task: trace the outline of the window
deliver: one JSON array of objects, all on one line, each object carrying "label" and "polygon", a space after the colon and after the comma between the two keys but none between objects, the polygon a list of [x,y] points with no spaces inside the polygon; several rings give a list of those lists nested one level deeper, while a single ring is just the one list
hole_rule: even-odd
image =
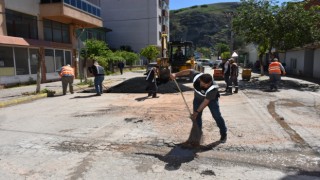
[{"label": "window", "polygon": [[72,65],[71,52],[69,51],[65,51],[65,59],[66,63],[64,64],[67,64]]},{"label": "window", "polygon": [[73,6],[73,7],[84,11],[92,15],[99,17],[101,17],[101,8],[99,7],[100,5],[100,0],[96,1],[96,2],[85,0],[64,0],[64,3]]},{"label": "window", "polygon": [[16,75],[24,75],[29,74],[29,70],[28,55],[28,49],[26,48],[21,48],[15,47],[14,50],[15,55],[16,71]]},{"label": "window", "polygon": [[82,2],[81,4],[81,0],[77,0],[77,8],[82,9],[81,6]]},{"label": "window", "polygon": [[82,9],[85,11],[87,11],[87,3],[86,2],[82,2]]},{"label": "window", "polygon": [[71,0],[71,5],[75,7],[76,7],[76,0]]},{"label": "window", "polygon": [[31,74],[35,74],[37,73],[38,57],[39,57],[38,54],[39,54],[38,49],[30,49],[29,52],[30,60],[30,64]]},{"label": "window", "polygon": [[55,61],[55,70],[58,71],[61,67],[65,65],[64,58],[64,54],[63,50],[55,50],[55,59],[54,57]]},{"label": "window", "polygon": [[72,64],[72,62],[71,51],[63,50],[45,49],[45,60],[46,72],[49,73],[53,73],[57,71],[63,66],[67,64],[73,65]]},{"label": "window", "polygon": [[52,41],[57,42],[62,42],[62,34],[61,30],[62,26],[61,28],[61,23],[56,22],[52,22],[52,29],[53,33],[51,34],[53,34],[53,38]]},{"label": "window", "polygon": [[47,73],[51,73],[55,72],[54,57],[54,51],[51,49],[45,49],[45,61],[46,71]]},{"label": "window", "polygon": [[61,23],[49,20],[44,20],[44,36],[45,40],[50,41],[64,43],[70,43],[69,26],[66,24]]},{"label": "window", "polygon": [[6,23],[8,35],[11,36],[27,38],[32,39],[38,39],[38,35],[37,18],[36,16],[33,16],[18,12],[12,10],[6,9]]},{"label": "window", "polygon": [[13,54],[13,48],[11,47],[6,47],[0,46],[0,67],[14,67]]},{"label": "window", "polygon": [[93,39],[93,34],[89,29],[87,32],[87,38],[89,39]]},{"label": "window", "polygon": [[290,62],[291,60],[291,69],[296,70],[297,68],[297,59],[293,58],[291,58]]}]

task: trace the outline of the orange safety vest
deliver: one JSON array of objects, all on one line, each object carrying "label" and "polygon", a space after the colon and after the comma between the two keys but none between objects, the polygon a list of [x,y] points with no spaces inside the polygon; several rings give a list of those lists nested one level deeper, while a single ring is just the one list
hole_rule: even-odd
[{"label": "orange safety vest", "polygon": [[60,74],[61,78],[63,76],[74,76],[74,69],[72,67],[68,66],[63,66],[61,70]]},{"label": "orange safety vest", "polygon": [[271,63],[270,63],[269,67],[268,71],[269,69],[269,74],[281,74],[281,67],[280,69],[281,64],[278,62],[273,62]]}]

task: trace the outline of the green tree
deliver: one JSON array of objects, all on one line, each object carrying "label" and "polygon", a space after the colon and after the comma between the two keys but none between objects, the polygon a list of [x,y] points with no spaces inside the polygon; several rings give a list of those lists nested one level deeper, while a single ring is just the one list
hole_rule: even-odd
[{"label": "green tree", "polygon": [[148,62],[148,64],[160,54],[160,52],[159,48],[158,48],[154,45],[150,45],[146,47],[141,50],[140,53],[141,55],[147,58]]},{"label": "green tree", "polygon": [[134,62],[137,62],[135,61],[139,60],[139,55],[135,53],[131,52],[123,51],[122,52],[121,56],[125,59],[127,65],[128,65],[132,66]]},{"label": "green tree", "polygon": [[89,59],[93,60],[97,60],[99,63],[100,64],[105,67],[108,65],[108,54],[112,54],[112,51],[108,48],[107,44],[103,41],[102,41],[90,39],[85,41],[85,49],[84,47],[81,51],[81,55],[84,60],[83,60],[81,77],[80,76],[81,82],[83,77],[84,79],[84,81],[87,82],[87,62]]},{"label": "green tree", "polygon": [[[277,27],[276,26],[278,25],[276,21],[275,14],[277,14],[279,7],[275,5],[273,7],[274,1],[272,0],[268,1],[262,0],[241,0],[241,6],[237,8],[237,15],[233,19],[232,24],[234,32],[243,37],[247,43],[253,43],[259,45],[258,51],[259,55],[260,64],[263,65],[262,61],[263,55],[266,51],[264,51],[268,49],[271,51],[273,44]],[[264,74],[263,69],[264,68],[260,68],[262,76]]]},{"label": "green tree", "polygon": [[307,44],[315,42],[320,40],[320,15],[317,11],[318,7],[314,7],[310,9],[306,9],[306,3],[289,3],[285,6],[282,6],[279,11],[276,17],[277,19],[278,27],[276,35],[279,35],[275,37],[276,41],[275,47],[282,50],[286,50],[301,46]]},{"label": "green tree", "polygon": [[211,49],[209,48],[203,47],[199,47],[195,50],[200,53],[205,57],[203,58],[209,58],[210,60],[211,56]]},{"label": "green tree", "polygon": [[[233,28],[234,32],[243,37],[247,43],[253,43],[258,45],[258,53],[261,66],[263,65],[262,60],[263,56],[268,50],[270,54],[272,48],[276,48],[279,50],[286,50],[306,44],[318,41],[320,36],[319,28],[320,16],[313,8],[306,10],[304,5],[309,1],[297,3],[284,3],[279,7],[274,0],[267,1],[265,0],[241,0],[241,6],[237,9],[237,13],[233,20]],[[264,74],[262,66],[261,69],[261,74]]]},{"label": "green tree", "polygon": [[224,43],[217,43],[214,49],[215,49],[215,54],[218,56],[222,56],[220,55],[224,52],[230,52],[230,50],[229,45],[228,45]]},{"label": "green tree", "polygon": [[226,51],[222,53],[221,54],[221,59],[229,59],[231,56],[231,52],[230,51]]}]

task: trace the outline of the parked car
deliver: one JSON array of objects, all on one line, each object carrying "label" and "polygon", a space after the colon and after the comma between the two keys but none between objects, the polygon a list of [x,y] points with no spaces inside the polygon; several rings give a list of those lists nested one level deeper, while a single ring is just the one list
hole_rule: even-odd
[{"label": "parked car", "polygon": [[212,67],[213,65],[211,61],[209,60],[211,59],[197,59],[196,62],[198,65],[207,66],[208,66]]},{"label": "parked car", "polygon": [[222,60],[215,60],[213,63],[212,69],[213,67],[214,69],[217,68],[221,68],[221,66]]}]

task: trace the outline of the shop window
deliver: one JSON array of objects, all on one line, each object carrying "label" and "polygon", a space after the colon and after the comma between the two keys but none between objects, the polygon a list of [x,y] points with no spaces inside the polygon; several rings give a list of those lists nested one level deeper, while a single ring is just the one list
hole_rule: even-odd
[{"label": "shop window", "polygon": [[21,48],[15,47],[14,50],[15,58],[16,74],[17,75],[24,75],[29,74],[29,70],[28,55],[28,49],[26,48]]},{"label": "shop window", "polygon": [[50,49],[45,49],[45,61],[46,71],[47,73],[51,73],[55,72],[54,56],[54,50]]},{"label": "shop window", "polygon": [[56,64],[55,70],[58,71],[62,66],[66,65],[64,62],[64,54],[63,50],[55,50],[55,59],[54,57],[55,61],[55,66]]},{"label": "shop window", "polygon": [[14,67],[13,52],[13,48],[11,47],[4,47],[0,46],[0,68],[5,67]]},{"label": "shop window", "polygon": [[29,54],[30,64],[31,74],[37,74],[37,69],[39,58],[38,60],[39,54],[38,56],[39,52],[38,49],[31,49],[29,50]]},{"label": "shop window", "polygon": [[64,64],[68,64],[72,65],[72,63],[71,52],[69,51],[65,51],[65,59],[66,63]]}]

